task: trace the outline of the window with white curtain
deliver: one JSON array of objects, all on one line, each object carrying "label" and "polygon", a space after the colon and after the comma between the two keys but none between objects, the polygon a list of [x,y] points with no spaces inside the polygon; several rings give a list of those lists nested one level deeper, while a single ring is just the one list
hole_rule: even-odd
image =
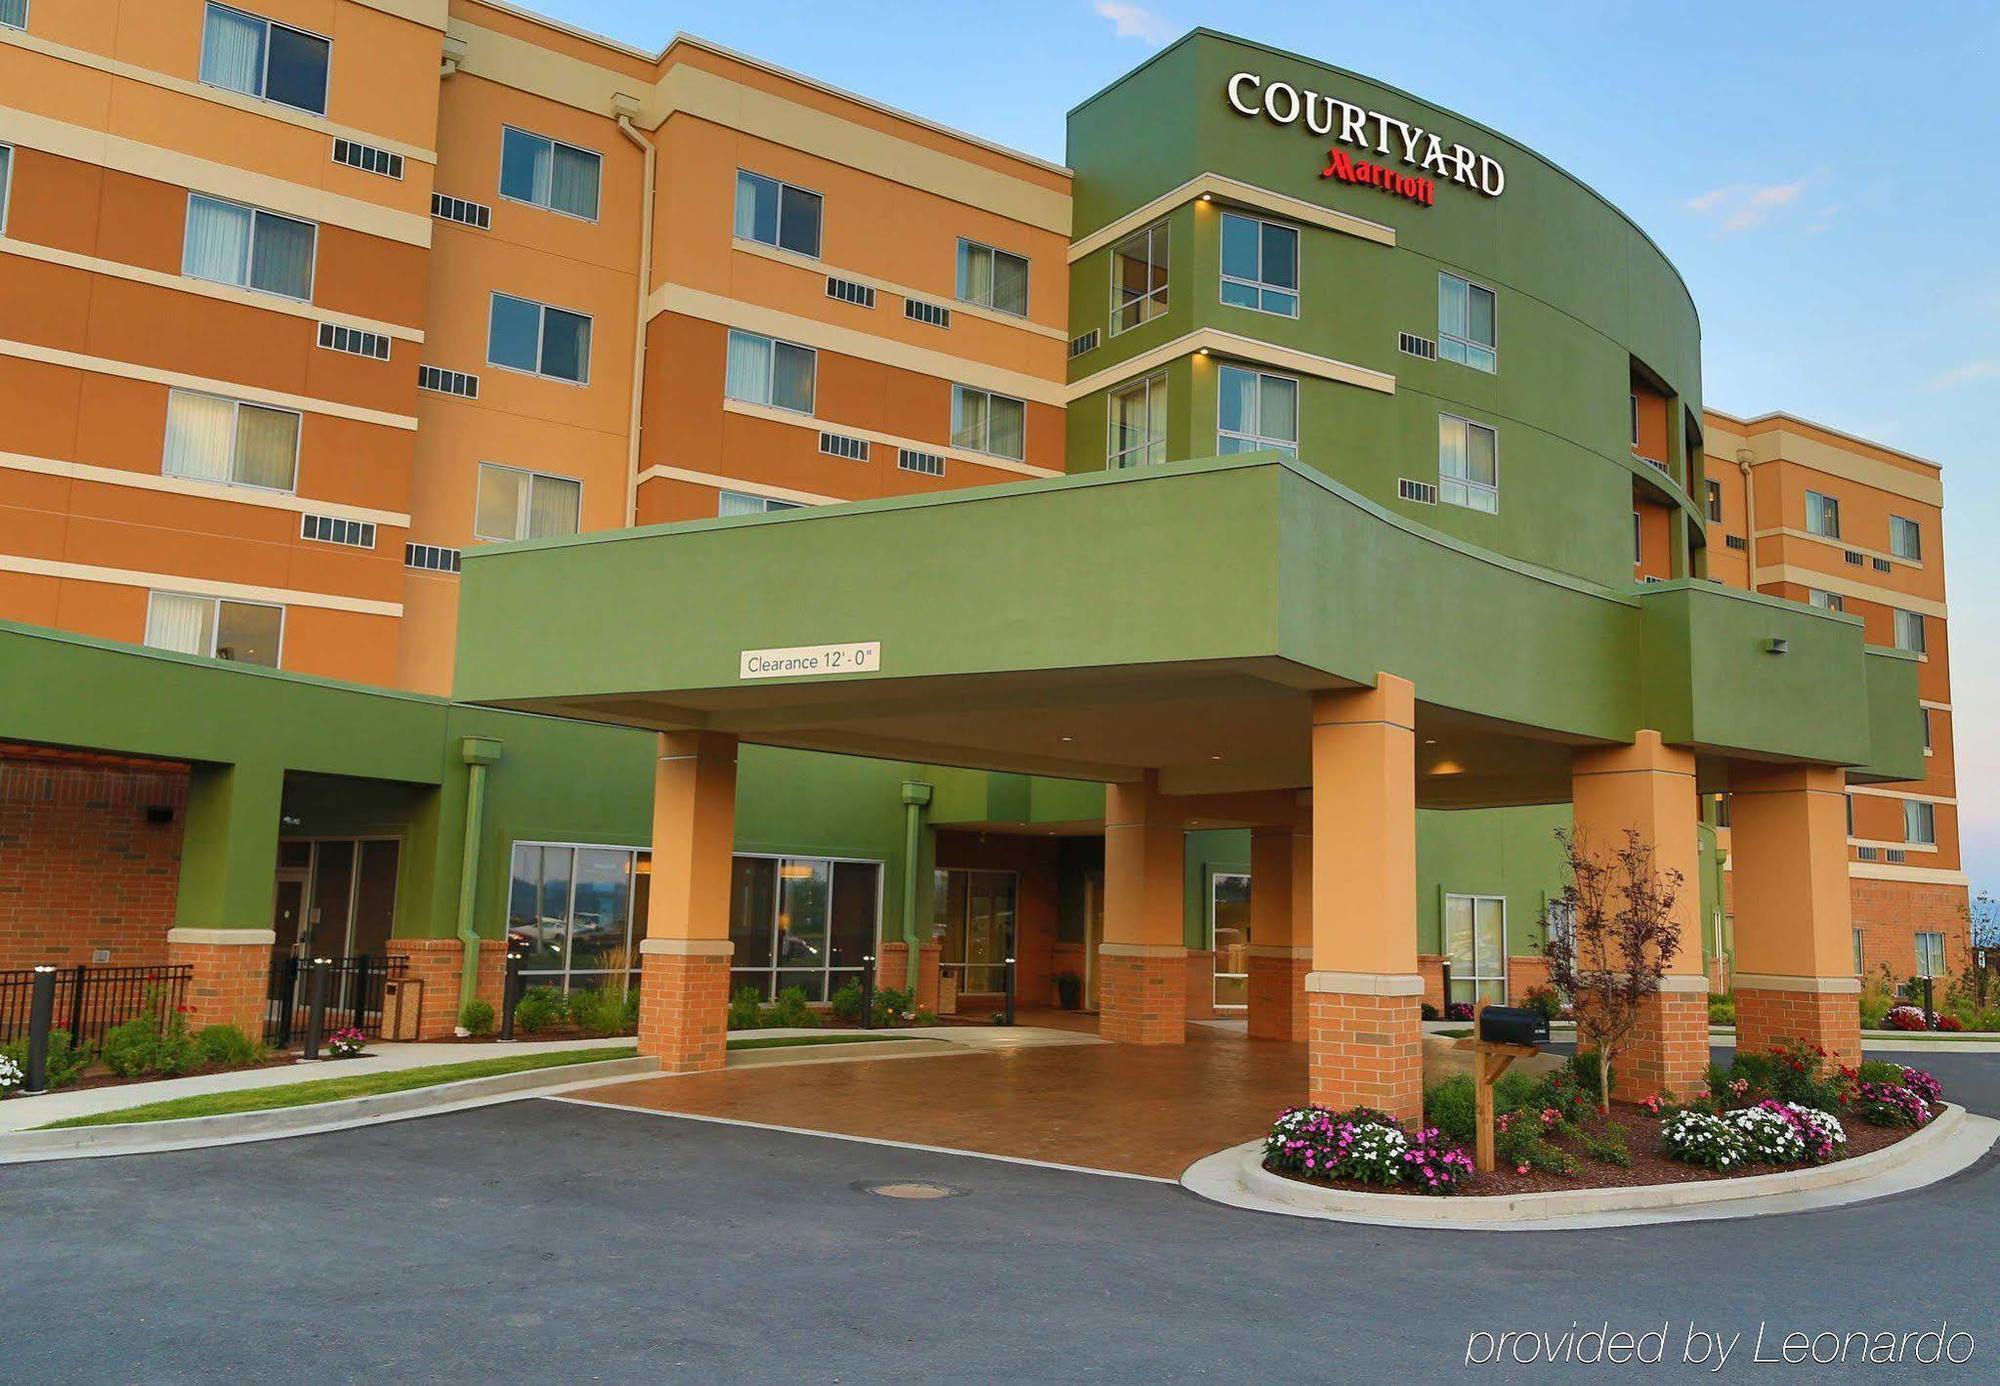
[{"label": "window with white curtain", "polygon": [[1945,935],[1940,931],[1918,931],[1915,935],[1916,959],[1916,976],[1920,978],[1941,978],[1949,975],[1945,955]]},{"label": "window with white curtain", "polygon": [[0,26],[24,30],[27,26],[28,0],[0,0]]},{"label": "window with white curtain", "polygon": [[1844,598],[1839,594],[1820,589],[1808,589],[1808,598],[1811,605],[1826,610],[1837,612],[1844,612]]},{"label": "window with white curtain", "polygon": [[1107,460],[1110,468],[1117,469],[1161,463],[1165,460],[1166,430],[1167,376],[1164,371],[1114,391],[1108,399],[1109,433]]},{"label": "window with white curtain", "polygon": [[734,211],[734,236],[773,246],[817,259],[820,253],[823,200],[820,194],[758,174],[739,170]]},{"label": "window with white curtain", "polygon": [[1236,366],[1222,366],[1218,371],[1218,455],[1273,450],[1296,457],[1298,434],[1298,382],[1291,377],[1262,373]]},{"label": "window with white curtain", "polygon": [[807,414],[814,412],[817,352],[809,348],[733,329],[728,336],[725,388],[726,398]]},{"label": "window with white curtain", "polygon": [[502,197],[592,221],[598,218],[602,160],[599,154],[509,126],[504,128],[499,190]]},{"label": "window with white curtain", "polygon": [[496,292],[491,295],[488,364],[578,384],[588,384],[592,329],[591,317]]},{"label": "window with white curtain", "polygon": [[1489,513],[1498,513],[1497,430],[1456,416],[1441,414],[1439,418],[1439,499],[1444,502]]},{"label": "window with white curtain", "polygon": [[1935,818],[1935,805],[1928,801],[1909,799],[1903,801],[1904,813],[1905,842],[1916,845],[1936,846]]},{"label": "window with white curtain", "polygon": [[[1495,295],[1491,290],[1446,272],[1440,272],[1440,282],[1438,351],[1440,358],[1491,373],[1497,369]],[[1633,442],[1637,443],[1637,403],[1633,395]]]},{"label": "window with white curtain", "polygon": [[1894,647],[1905,652],[1924,654],[1926,647],[1924,617],[1918,612],[1897,609],[1893,611],[1894,629]]},{"label": "window with white curtain", "polygon": [[1837,498],[1808,489],[1805,494],[1806,527],[1808,534],[1837,540],[1841,536],[1839,504]]},{"label": "window with white curtain", "polygon": [[1918,521],[1906,517],[1892,515],[1890,519],[1890,548],[1893,556],[1910,561],[1920,561],[1922,557],[1921,528]]},{"label": "window with white curtain", "polygon": [[5,234],[11,185],[11,175],[13,151],[10,146],[0,144],[0,234]]},{"label": "window with white curtain", "polygon": [[189,195],[184,246],[183,273],[196,278],[253,289],[304,301],[312,298],[317,227],[312,223],[194,193]]},{"label": "window with white curtain", "polygon": [[955,447],[1014,460],[1024,460],[1025,403],[1021,400],[954,384],[952,397],[953,443]]},{"label": "window with white curtain", "polygon": [[149,647],[275,668],[280,662],[284,608],[271,604],[243,602],[189,594],[155,591],[149,594],[145,644]]},{"label": "window with white curtain", "polygon": [[295,489],[302,416],[296,412],[176,389],[169,396],[163,466],[163,475],[288,492]]},{"label": "window with white curtain", "polygon": [[210,2],[206,10],[199,75],[202,82],[319,115],[326,113],[331,44],[328,39],[233,8]]},{"label": "window with white curtain", "polygon": [[719,493],[717,517],[723,517],[780,512],[804,507],[795,502],[723,489]]},{"label": "window with white curtain", "polygon": [[1019,316],[1026,316],[1028,308],[1028,260],[1024,257],[961,238],[958,255],[957,296],[960,300]]},{"label": "window with white curtain", "polygon": [[479,471],[474,532],[479,539],[502,541],[566,536],[579,532],[581,482],[573,479],[483,462]]}]

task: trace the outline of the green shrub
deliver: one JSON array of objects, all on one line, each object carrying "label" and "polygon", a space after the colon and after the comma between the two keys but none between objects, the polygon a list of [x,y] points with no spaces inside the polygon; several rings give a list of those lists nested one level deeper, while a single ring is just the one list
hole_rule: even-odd
[{"label": "green shrub", "polygon": [[561,990],[553,986],[541,985],[527,989],[515,1004],[515,1025],[522,1031],[529,1034],[537,1034],[549,1031],[569,1016],[569,1002]]},{"label": "green shrub", "polygon": [[200,1051],[188,1030],[184,1011],[177,1009],[168,1013],[164,1023],[153,1014],[143,1014],[114,1027],[105,1034],[101,1057],[115,1075],[126,1078],[179,1075],[195,1067],[201,1062]]},{"label": "green shrub", "polygon": [[1471,1076],[1461,1074],[1450,1077],[1427,1089],[1424,1094],[1424,1119],[1426,1124],[1437,1128],[1447,1137],[1467,1146],[1474,1141],[1476,1133],[1476,1095],[1474,1081]]},{"label": "green shrub", "polygon": [[1892,1062],[1876,1059],[1863,1059],[1856,1072],[1856,1081],[1901,1086],[1904,1082],[1903,1066]]},{"label": "green shrub", "polygon": [[[46,1065],[47,1090],[53,1091],[74,1082],[95,1056],[88,1046],[72,1047],[70,1031],[64,1029],[52,1029],[49,1038]],[[25,1035],[20,1039],[0,1046],[0,1055],[11,1059],[26,1076],[29,1041]]]},{"label": "green shrub", "polygon": [[632,999],[632,1023],[636,1026],[636,989],[605,987],[596,989],[582,989],[572,992],[568,999],[568,1017],[586,1036],[607,1037],[625,1032],[627,1024],[628,997]]},{"label": "green shrub", "polygon": [[639,986],[631,986],[624,991],[623,1007],[622,1032],[636,1034],[639,1021],[641,994]]},{"label": "green shrub", "polygon": [[1799,1042],[1790,1042],[1775,1048],[1764,1061],[1768,1066],[1768,1087],[1772,1097],[1783,1103],[1792,1103],[1823,1110],[1838,1110],[1846,1096],[1847,1083],[1836,1074],[1826,1073],[1826,1050]]},{"label": "green shrub", "polygon": [[1586,1154],[1593,1160],[1623,1168],[1631,1166],[1632,1160],[1625,1128],[1615,1123],[1607,1122],[1599,1134],[1579,1127],[1569,1128]]},{"label": "green shrub", "polygon": [[834,1018],[845,1021],[854,1021],[860,1016],[863,997],[862,983],[857,979],[849,979],[836,988],[830,998],[830,1011]]},{"label": "green shrub", "polygon": [[1441,1016],[1437,1007],[1426,1001],[1420,1004],[1420,1017],[1423,1022],[1434,1022],[1440,1020]]},{"label": "green shrub", "polygon": [[727,1013],[727,1027],[732,1030],[752,1030],[760,1028],[764,1025],[762,998],[756,988],[747,986],[738,989],[732,994]]},{"label": "green shrub", "polygon": [[803,987],[786,987],[779,991],[776,1003],[766,1015],[765,1024],[771,1027],[796,1028],[816,1028],[819,1023],[818,1014],[811,1009]]},{"label": "green shrub", "polygon": [[1886,964],[1864,977],[1859,1002],[1862,1028],[1879,1029],[1883,1027],[1888,1012],[1896,1003],[1896,983]]},{"label": "green shrub", "polygon": [[1716,1026],[1733,1026],[1736,1022],[1736,1010],[1733,994],[1719,997],[1711,997],[1708,1003],[1708,1019],[1710,1024]]},{"label": "green shrub", "polygon": [[1505,1121],[1496,1120],[1495,1152],[1498,1163],[1516,1168],[1563,1175],[1574,1174],[1578,1168],[1574,1159],[1547,1140],[1543,1124],[1535,1113],[1528,1111],[1509,1112]]},{"label": "green shrub", "polygon": [[485,1036],[492,1032],[495,1019],[494,1006],[482,999],[468,1000],[462,1007],[459,1016],[459,1024],[473,1036]]},{"label": "green shrub", "polygon": [[1528,989],[1523,998],[1525,1008],[1534,1011],[1544,1020],[1552,1022],[1560,1018],[1563,1007],[1560,995],[1553,986],[1537,985]]},{"label": "green shrub", "polygon": [[265,1062],[269,1056],[268,1047],[259,1039],[253,1039],[237,1026],[229,1024],[207,1026],[196,1034],[195,1042],[200,1064],[211,1067],[234,1068],[253,1066]]}]

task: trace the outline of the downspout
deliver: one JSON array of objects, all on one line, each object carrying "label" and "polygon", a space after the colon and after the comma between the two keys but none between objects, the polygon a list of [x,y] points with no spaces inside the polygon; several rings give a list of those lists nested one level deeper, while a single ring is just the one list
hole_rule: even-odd
[{"label": "downspout", "polygon": [[639,131],[631,117],[640,109],[637,100],[621,93],[613,96],[619,130],[645,154],[642,199],[642,232],[636,308],[633,371],[628,432],[627,492],[624,523],[627,528],[636,525],[636,500],[639,469],[642,408],[648,329],[647,312],[650,296],[657,155],[656,145]]},{"label": "downspout", "polygon": [[461,757],[468,768],[465,815],[455,931],[463,949],[457,1015],[461,1015],[466,1004],[476,998],[480,939],[476,929],[475,912],[480,856],[483,808],[487,768],[501,758],[501,743],[490,738],[468,737],[461,742]]},{"label": "downspout", "polygon": [[925,782],[907,781],[902,784],[901,795],[905,811],[905,865],[902,896],[902,915],[903,935],[906,946],[906,988],[913,998],[918,992],[920,973],[920,940],[918,908],[923,833],[926,811],[932,799],[933,787]]},{"label": "downspout", "polygon": [[1735,455],[1744,481],[1745,503],[1745,543],[1747,582],[1748,591],[1758,591],[1756,549],[1757,535],[1752,467],[1755,454],[1750,448],[1739,448]]}]

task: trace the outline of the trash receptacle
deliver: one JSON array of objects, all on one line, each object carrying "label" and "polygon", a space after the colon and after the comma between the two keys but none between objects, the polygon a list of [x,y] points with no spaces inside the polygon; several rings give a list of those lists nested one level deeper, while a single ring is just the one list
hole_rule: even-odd
[{"label": "trash receptacle", "polygon": [[381,1038],[386,1041],[415,1041],[419,1036],[424,986],[421,979],[388,979],[384,984]]}]

